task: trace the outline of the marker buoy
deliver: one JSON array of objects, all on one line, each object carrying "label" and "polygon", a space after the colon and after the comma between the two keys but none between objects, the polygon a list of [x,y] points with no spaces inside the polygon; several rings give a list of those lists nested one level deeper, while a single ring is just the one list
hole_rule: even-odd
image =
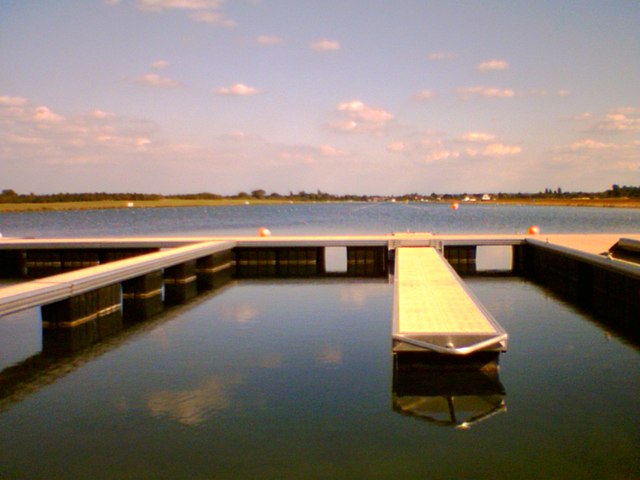
[{"label": "marker buoy", "polygon": [[271,234],[270,230],[264,227],[260,227],[258,230],[258,235],[261,237],[266,237],[271,236]]},{"label": "marker buoy", "polygon": [[455,202],[451,204],[450,208],[454,210],[457,210],[459,208],[459,204],[456,202]]},{"label": "marker buoy", "polygon": [[540,233],[540,230],[538,226],[534,225],[533,225],[528,228],[528,233],[531,235],[536,235]]}]

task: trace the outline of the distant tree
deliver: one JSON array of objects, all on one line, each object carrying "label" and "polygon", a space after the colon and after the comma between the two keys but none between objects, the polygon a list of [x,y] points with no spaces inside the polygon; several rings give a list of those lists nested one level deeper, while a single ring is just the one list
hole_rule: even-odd
[{"label": "distant tree", "polygon": [[616,197],[620,197],[621,195],[621,190],[618,184],[613,184],[611,189],[612,195],[610,196]]},{"label": "distant tree", "polygon": [[264,199],[266,194],[266,191],[262,189],[252,190],[251,195],[252,197],[258,199]]}]

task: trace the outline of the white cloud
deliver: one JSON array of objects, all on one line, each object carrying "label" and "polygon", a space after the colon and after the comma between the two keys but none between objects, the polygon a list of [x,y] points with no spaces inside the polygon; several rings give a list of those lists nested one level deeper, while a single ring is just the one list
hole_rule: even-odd
[{"label": "white cloud", "polygon": [[261,35],[257,37],[256,38],[256,42],[261,45],[275,45],[283,43],[283,39],[281,37],[274,35]]},{"label": "white cloud", "polygon": [[136,147],[141,148],[139,149],[144,149],[147,145],[151,144],[151,140],[150,139],[141,137],[142,138],[136,138],[134,144],[135,142]]},{"label": "white cloud", "polygon": [[253,87],[251,87],[241,83],[237,83],[230,87],[220,87],[213,92],[219,95],[234,96],[248,96],[255,95],[260,93],[260,91]]},{"label": "white cloud", "polygon": [[501,60],[492,59],[483,62],[477,65],[477,70],[481,72],[495,71],[504,70],[508,69],[509,65],[507,61]]},{"label": "white cloud", "polygon": [[515,96],[514,90],[480,86],[475,86],[473,87],[464,87],[457,90],[460,98],[467,100],[475,97],[496,98],[511,98]]},{"label": "white cloud", "polygon": [[467,157],[501,157],[517,155],[522,152],[522,147],[515,145],[508,145],[500,143],[491,143],[480,149],[471,147],[465,148],[464,152]]},{"label": "white cloud", "polygon": [[426,156],[425,159],[428,162],[440,161],[445,160],[458,158],[461,153],[444,149],[442,150],[437,150],[433,151]]},{"label": "white cloud", "polygon": [[161,12],[165,10],[184,10],[189,11],[189,18],[195,22],[213,24],[228,27],[232,27],[236,25],[235,21],[227,17],[220,10],[223,2],[220,0],[137,0],[137,5],[140,10],[151,12]]},{"label": "white cloud", "polygon": [[569,148],[574,151],[581,150],[591,150],[614,149],[618,147],[613,144],[609,144],[601,142],[588,138],[583,140],[572,143]]},{"label": "white cloud", "polygon": [[[636,140],[613,142],[607,142],[588,137],[576,141],[568,145],[556,148],[553,158],[554,163],[570,166],[575,173],[588,172],[592,175],[607,175],[633,172],[640,173],[640,141]],[[615,139],[621,139],[617,135]]]},{"label": "white cloud", "polygon": [[318,52],[325,52],[336,51],[340,49],[340,45],[339,42],[334,40],[323,39],[314,42],[310,44],[310,48]]},{"label": "white cloud", "polygon": [[482,156],[492,157],[501,156],[509,156],[518,154],[522,152],[522,147],[515,145],[507,145],[500,143],[493,143],[486,146],[482,152]]},{"label": "white cloud", "polygon": [[640,131],[640,110],[630,107],[625,107],[611,110],[605,114],[604,118],[599,121],[595,128],[597,131],[606,132],[619,133]]},{"label": "white cloud", "polygon": [[424,89],[426,90],[421,90],[421,91],[412,96],[412,99],[419,102],[432,100],[436,95],[433,91]]},{"label": "white cloud", "polygon": [[404,142],[400,141],[396,141],[389,143],[386,147],[387,151],[392,152],[401,152],[405,150],[406,149],[406,145]]},{"label": "white cloud", "polygon": [[160,11],[166,9],[181,9],[198,10],[215,9],[219,8],[221,4],[221,0],[137,0],[137,4],[140,9],[151,11]]},{"label": "white cloud", "polygon": [[63,121],[64,119],[63,117],[51,111],[48,107],[44,106],[40,106],[35,109],[33,119],[38,122],[53,123],[58,123]]},{"label": "white cloud", "polygon": [[393,115],[383,109],[369,106],[358,100],[351,100],[351,101],[340,103],[337,107],[337,111],[345,117],[341,120],[333,124],[332,128],[337,131],[354,133],[375,132],[379,132],[393,119]]},{"label": "white cloud", "polygon": [[345,151],[337,148],[330,145],[322,145],[319,149],[320,155],[324,157],[343,157],[347,155]]},{"label": "white cloud", "polygon": [[227,27],[232,27],[236,25],[236,22],[226,17],[223,13],[214,11],[204,11],[196,11],[190,14],[189,18],[195,22],[212,24],[219,25]]},{"label": "white cloud", "polygon": [[0,96],[0,105],[12,106],[22,106],[27,104],[28,103],[28,99],[22,97],[18,97]]},{"label": "white cloud", "polygon": [[179,82],[176,81],[168,77],[164,77],[154,73],[149,73],[135,79],[135,82],[142,85],[159,88],[174,88],[180,86]]},{"label": "white cloud", "polygon": [[115,117],[115,114],[108,112],[107,112],[100,110],[94,110],[94,111],[90,113],[90,116],[97,119],[106,119]]},{"label": "white cloud", "polygon": [[56,113],[46,106],[35,106],[26,99],[17,103],[23,104],[18,112],[14,106],[0,111],[0,122],[3,126],[3,133],[0,137],[0,149],[7,158],[34,159],[33,162],[42,165],[112,164],[120,162],[137,152],[146,151],[150,148],[156,128],[154,124],[140,120],[133,121],[119,118],[115,114],[98,109],[79,115],[65,117]]},{"label": "white cloud", "polygon": [[164,60],[159,60],[152,62],[151,67],[151,68],[156,69],[162,69],[167,68],[170,64],[168,61]]},{"label": "white cloud", "polygon": [[467,142],[479,142],[481,143],[493,141],[495,139],[495,135],[489,133],[481,132],[470,132],[463,135],[462,139]]}]

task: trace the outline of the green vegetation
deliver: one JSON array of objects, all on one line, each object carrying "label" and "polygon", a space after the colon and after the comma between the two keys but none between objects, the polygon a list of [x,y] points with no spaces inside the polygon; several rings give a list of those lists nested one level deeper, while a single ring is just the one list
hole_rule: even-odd
[{"label": "green vegetation", "polygon": [[205,192],[190,194],[169,195],[134,193],[112,193],[98,192],[92,193],[20,194],[11,189],[5,189],[0,192],[0,211],[95,209],[137,207],[217,206],[246,204],[298,202],[391,201],[446,202],[456,200],[473,202],[516,203],[532,203],[554,205],[628,206],[635,207],[640,206],[640,187],[612,185],[610,189],[600,192],[566,192],[559,188],[554,189],[546,188],[543,192],[533,193],[485,193],[441,194],[433,193],[426,195],[415,193],[393,196],[355,195],[335,195],[319,191],[312,193],[301,191],[284,195],[274,192],[268,194],[263,188],[228,196]]}]

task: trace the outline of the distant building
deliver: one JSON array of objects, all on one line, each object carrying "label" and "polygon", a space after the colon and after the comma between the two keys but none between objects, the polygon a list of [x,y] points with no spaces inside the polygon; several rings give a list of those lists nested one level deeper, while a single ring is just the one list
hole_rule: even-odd
[{"label": "distant building", "polygon": [[484,201],[489,201],[491,200],[491,196],[488,194],[483,194],[481,200]]}]

